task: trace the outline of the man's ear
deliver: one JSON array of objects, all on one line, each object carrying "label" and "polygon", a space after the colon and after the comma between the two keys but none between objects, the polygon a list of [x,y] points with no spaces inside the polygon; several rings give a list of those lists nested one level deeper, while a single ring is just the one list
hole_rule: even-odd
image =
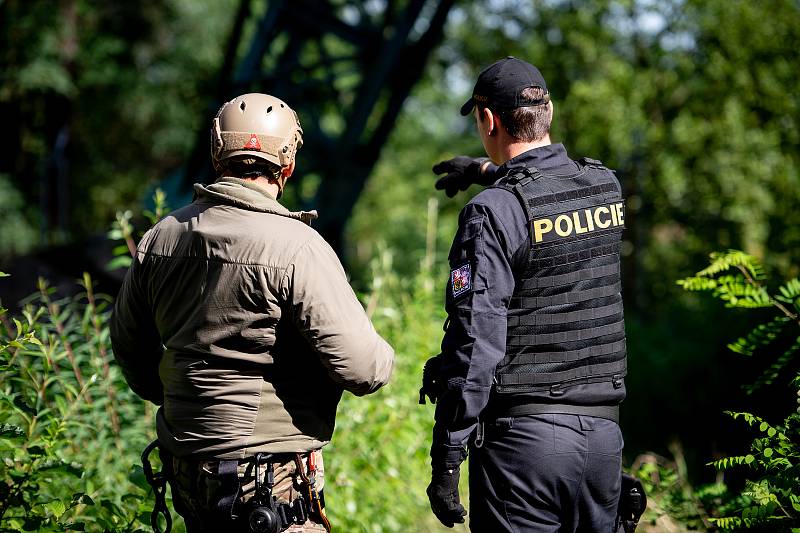
[{"label": "man's ear", "polygon": [[490,108],[484,107],[481,111],[481,122],[483,122],[486,128],[486,133],[491,136],[496,133],[497,123],[497,119],[496,115],[492,112]]}]

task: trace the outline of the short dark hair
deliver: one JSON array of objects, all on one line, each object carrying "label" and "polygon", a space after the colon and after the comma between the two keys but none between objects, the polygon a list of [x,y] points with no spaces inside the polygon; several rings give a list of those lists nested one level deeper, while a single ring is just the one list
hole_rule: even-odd
[{"label": "short dark hair", "polygon": [[[540,140],[549,133],[552,119],[552,108],[548,103],[543,105],[512,108],[491,108],[494,113],[498,115],[507,132],[513,137],[524,142],[534,142]],[[529,87],[522,90],[522,98],[536,100],[544,97],[546,93],[541,87]],[[478,108],[481,112],[486,106],[479,105]]]},{"label": "short dark hair", "polygon": [[218,162],[218,176],[228,173],[236,177],[240,177],[260,175],[269,178],[273,178],[277,179],[280,175],[282,168],[277,165],[259,158],[251,157],[244,155],[240,155],[223,160]]}]

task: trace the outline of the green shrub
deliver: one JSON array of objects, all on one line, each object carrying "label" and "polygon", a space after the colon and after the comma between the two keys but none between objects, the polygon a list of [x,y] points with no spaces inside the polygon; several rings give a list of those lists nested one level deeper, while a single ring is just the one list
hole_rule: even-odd
[{"label": "green shrub", "polygon": [[[767,369],[745,389],[747,393],[769,386],[774,395],[787,393],[777,386],[781,377],[788,377],[795,394],[800,394],[800,373],[797,369],[796,357],[800,344],[800,281],[793,279],[771,292],[767,286],[764,268],[756,258],[738,251],[711,254],[711,264],[696,275],[677,282],[686,290],[710,292],[725,303],[727,307],[749,309],[768,309],[773,311],[750,332],[727,346],[742,356],[766,358]],[[759,416],[745,412],[728,412],[735,419],[742,419],[759,434],[751,443],[749,453],[724,458],[710,463],[718,470],[724,472],[734,468],[748,468],[745,488],[737,493],[719,492],[716,496],[718,516],[710,519],[711,523],[726,531],[749,529],[772,532],[785,531],[800,532],[800,409],[792,412],[779,424],[771,424]]]},{"label": "green shrub", "polygon": [[[430,480],[430,461],[429,456],[434,407],[418,405],[423,363],[439,351],[445,314],[443,307],[443,279],[434,273],[430,250],[416,274],[409,278],[396,274],[393,253],[380,248],[371,265],[372,288],[363,299],[377,329],[396,350],[396,364],[391,382],[375,395],[360,399],[346,393],[340,405],[336,429],[331,445],[326,450],[326,473],[332,489],[328,500],[329,515],[336,530],[350,532],[424,532],[451,531],[440,524],[431,512],[425,489]],[[462,477],[461,501],[469,500],[465,473]],[[455,531],[467,531],[466,525],[458,525]]]},{"label": "green shrub", "polygon": [[112,363],[108,345],[109,298],[94,294],[90,277],[86,274],[81,282],[83,291],[74,297],[62,298],[43,280],[39,281],[39,291],[25,302],[20,317],[9,317],[6,309],[0,308],[0,425],[0,531],[123,531],[142,530],[147,523],[149,503],[140,468],[132,468],[136,456],[152,434],[153,415],[150,408],[129,391],[119,371]]},{"label": "green shrub", "polygon": [[[111,298],[94,294],[90,278],[81,280],[82,291],[74,297],[60,297],[41,279],[38,293],[26,300],[21,317],[11,318],[2,310],[4,328],[0,328],[0,392],[0,419],[6,421],[0,432],[0,454],[7,459],[0,466],[0,530],[63,531],[67,530],[110,531],[148,530],[153,497],[140,468],[138,454],[154,436],[154,407],[135,396],[128,388],[111,356],[107,325]],[[359,398],[346,394],[340,406],[333,443],[326,449],[327,510],[336,530],[350,532],[447,531],[432,515],[424,489],[429,480],[429,450],[434,407],[417,405],[423,361],[438,351],[445,316],[442,304],[442,279],[433,273],[436,239],[432,230],[437,204],[429,205],[429,237],[426,253],[416,274],[410,277],[396,274],[393,253],[379,246],[372,264],[372,286],[362,299],[377,328],[398,352],[392,383],[372,397]],[[109,237],[120,242],[109,268],[124,267],[137,234],[130,212],[119,214]],[[147,215],[152,223],[164,213],[164,196],[155,198],[156,209]],[[176,533],[184,524],[173,511]],[[465,475],[461,497],[468,499]]]}]

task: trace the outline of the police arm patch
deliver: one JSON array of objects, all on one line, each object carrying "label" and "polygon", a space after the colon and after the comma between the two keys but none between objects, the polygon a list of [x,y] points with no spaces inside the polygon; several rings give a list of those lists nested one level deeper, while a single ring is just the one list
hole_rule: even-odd
[{"label": "police arm patch", "polygon": [[450,277],[452,296],[455,298],[471,290],[473,285],[472,273],[471,268],[471,264],[468,263],[452,270]]}]

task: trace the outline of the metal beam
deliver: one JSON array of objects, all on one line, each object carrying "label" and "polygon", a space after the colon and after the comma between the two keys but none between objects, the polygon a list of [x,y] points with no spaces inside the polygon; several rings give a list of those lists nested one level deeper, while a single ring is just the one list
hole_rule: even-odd
[{"label": "metal beam", "polygon": [[[185,187],[195,181],[211,181],[206,130],[212,114],[223,101],[243,92],[256,90],[281,96],[299,111],[305,132],[305,142],[298,166],[299,174],[314,172],[323,177],[314,201],[321,214],[316,228],[340,252],[343,228],[412,88],[422,76],[427,59],[442,37],[443,27],[454,0],[387,0],[382,16],[371,16],[361,3],[349,4],[334,0],[271,0],[256,26],[244,56],[234,67],[229,55],[241,49],[246,21],[253,17],[248,0],[243,0],[234,22],[215,100],[212,104],[195,152],[184,180]],[[413,29],[426,12],[431,13],[427,30],[416,40],[412,39]],[[344,14],[348,6],[358,13],[356,22]],[[271,53],[269,71],[262,70],[266,53]],[[342,126],[326,129],[323,122]],[[283,49],[273,48],[279,40]]]}]

